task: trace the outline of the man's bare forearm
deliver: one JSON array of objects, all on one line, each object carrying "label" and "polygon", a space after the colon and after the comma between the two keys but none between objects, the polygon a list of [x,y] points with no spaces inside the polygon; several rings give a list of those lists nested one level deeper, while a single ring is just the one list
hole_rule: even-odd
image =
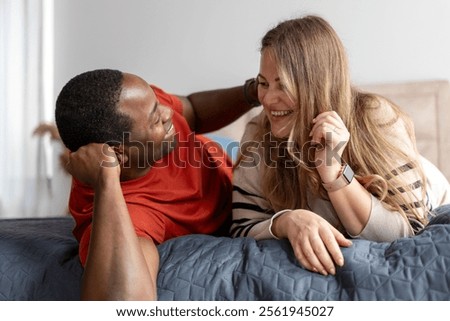
[{"label": "man's bare forearm", "polygon": [[101,176],[95,190],[94,212],[89,252],[83,278],[82,299],[93,300],[135,300],[156,299],[156,273],[146,264],[155,260],[146,260],[139,240],[134,230],[122,192],[118,177]]},{"label": "man's bare forearm", "polygon": [[[229,124],[253,108],[244,94],[244,90],[243,86],[193,93],[187,97],[193,107],[196,116],[195,131],[199,133],[205,133],[217,130]],[[256,88],[252,88],[247,95],[256,96]]]}]

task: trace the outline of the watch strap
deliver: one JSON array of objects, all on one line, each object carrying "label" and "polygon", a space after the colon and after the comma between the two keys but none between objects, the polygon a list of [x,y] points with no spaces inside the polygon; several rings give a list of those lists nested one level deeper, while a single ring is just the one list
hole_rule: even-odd
[{"label": "watch strap", "polygon": [[256,107],[261,105],[257,97],[252,97],[251,92],[257,92],[257,80],[254,78],[249,78],[251,79],[247,79],[243,87],[244,96],[247,103],[252,107]]},{"label": "watch strap", "polygon": [[331,192],[336,191],[348,185],[352,182],[354,176],[354,172],[348,164],[344,164],[341,168],[341,170],[338,177],[335,181],[328,183],[322,183],[323,186],[327,192]]}]

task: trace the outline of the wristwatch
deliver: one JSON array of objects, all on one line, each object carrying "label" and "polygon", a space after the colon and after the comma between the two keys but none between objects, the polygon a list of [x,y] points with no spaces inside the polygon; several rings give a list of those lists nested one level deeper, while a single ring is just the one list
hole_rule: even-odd
[{"label": "wristwatch", "polygon": [[251,78],[246,80],[244,85],[243,88],[244,95],[245,99],[250,106],[252,107],[256,107],[261,105],[261,104],[256,96],[254,99],[252,96],[251,98],[250,88],[253,87],[253,91],[257,92],[257,88],[256,90],[257,85],[257,81],[255,78]]},{"label": "wristwatch", "polygon": [[352,182],[354,176],[354,172],[348,164],[344,164],[337,179],[335,181],[328,183],[322,183],[323,187],[328,191],[326,192],[332,192],[340,189],[348,185]]}]

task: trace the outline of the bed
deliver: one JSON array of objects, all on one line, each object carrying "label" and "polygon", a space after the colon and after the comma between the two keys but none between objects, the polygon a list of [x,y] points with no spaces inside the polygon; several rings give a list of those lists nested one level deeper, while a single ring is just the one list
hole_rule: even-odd
[{"label": "bed", "polygon": [[[391,243],[379,243],[356,239],[352,247],[343,249],[345,265],[337,270],[336,276],[324,276],[304,270],[295,259],[289,244],[283,240],[256,241],[250,238],[232,238],[203,235],[189,235],[170,240],[158,246],[161,258],[158,279],[158,300],[399,300],[450,300],[450,205],[441,208],[439,213],[422,232],[414,237],[400,239]],[[0,300],[79,300],[82,270],[77,255],[77,243],[71,233],[74,223],[70,217],[7,219],[0,220]],[[422,82],[361,86],[365,89],[383,94],[405,108],[415,122],[419,151],[440,169],[450,179],[450,164],[445,161],[450,152],[449,131],[450,86],[447,81],[424,81]],[[231,125],[213,134],[217,137],[225,136],[233,141],[240,139],[235,133],[242,133],[245,122],[257,113],[257,108]]]}]

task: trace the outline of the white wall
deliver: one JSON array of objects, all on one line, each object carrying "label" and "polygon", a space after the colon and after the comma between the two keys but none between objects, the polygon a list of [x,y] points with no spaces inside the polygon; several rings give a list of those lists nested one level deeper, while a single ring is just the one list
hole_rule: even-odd
[{"label": "white wall", "polygon": [[259,60],[259,40],[267,30],[281,20],[309,13],[319,14],[331,22],[341,37],[348,51],[354,83],[359,84],[382,82],[434,79],[450,79],[450,1],[444,0],[234,0],[56,0],[55,5],[55,96],[70,77],[86,70],[107,67],[135,73],[142,76],[149,82],[157,84],[170,91],[183,94],[193,91],[225,86],[237,85],[258,72]]},{"label": "white wall", "polygon": [[[97,68],[114,68],[138,74],[148,81],[159,85],[169,91],[180,94],[187,94],[193,91],[238,85],[248,78],[257,74],[259,65],[259,41],[266,31],[282,20],[310,13],[323,16],[333,25],[342,39],[348,51],[354,83],[359,84],[435,79],[450,79],[450,0],[55,0],[55,47],[54,60],[55,99],[64,84],[78,73]],[[66,192],[61,187],[62,205],[66,203]],[[241,133],[233,133],[235,139],[239,139]]]}]

